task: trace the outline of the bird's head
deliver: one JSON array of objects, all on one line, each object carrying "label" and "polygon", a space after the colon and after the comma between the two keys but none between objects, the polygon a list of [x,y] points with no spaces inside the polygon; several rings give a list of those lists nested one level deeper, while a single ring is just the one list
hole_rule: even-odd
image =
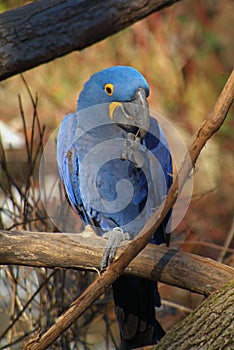
[{"label": "bird's head", "polygon": [[126,66],[113,66],[115,67],[108,68],[92,75],[90,79],[85,83],[84,87],[79,96],[77,111],[96,105],[104,104],[108,104],[108,110],[109,118],[123,128],[131,132],[132,130],[137,128],[139,132],[139,135],[142,139],[146,135],[149,125],[150,120],[149,115],[147,98],[149,95],[149,87],[147,82],[143,76],[134,68]]}]

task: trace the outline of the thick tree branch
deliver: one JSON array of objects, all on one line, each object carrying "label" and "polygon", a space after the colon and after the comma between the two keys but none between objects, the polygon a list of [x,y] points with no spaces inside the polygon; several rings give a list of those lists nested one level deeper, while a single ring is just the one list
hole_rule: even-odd
[{"label": "thick tree branch", "polygon": [[[99,269],[101,258],[103,254],[106,241],[104,238],[99,237],[89,227],[81,234],[42,233],[34,232],[14,232],[0,231],[0,265],[6,264],[23,265],[37,267],[62,268]],[[149,244],[146,248],[137,255],[125,269],[125,273],[162,282],[202,294],[207,295],[214,291],[226,282],[234,278],[234,269],[207,258],[165,247]],[[129,243],[124,242],[119,248],[117,252],[117,257],[121,254]]]},{"label": "thick tree branch", "polygon": [[127,1],[121,0],[109,0],[105,1],[95,0],[40,0],[4,13],[0,15],[0,81],[15,74],[22,72],[28,69],[39,65],[76,50],[80,50],[97,42],[121,30],[152,13],[170,5],[180,0],[131,0]]},{"label": "thick tree branch", "polygon": [[218,350],[233,349],[234,341],[233,342],[234,326],[233,306],[234,304],[234,279],[214,293],[208,298],[195,310],[187,317],[183,321],[179,323],[163,337],[159,344],[152,348],[155,350],[161,350],[194,349],[207,349]]},{"label": "thick tree branch", "polygon": [[[86,309],[86,308],[102,295],[106,288],[110,286],[123,272],[126,267],[147,244],[149,241],[153,232],[157,229],[165,217],[170,208],[175,202],[178,195],[178,175],[170,190],[166,199],[161,213],[155,212],[148,221],[139,234],[126,248],[122,254],[108,267],[106,271],[89,286],[83,294],[74,301],[66,312],[58,318],[56,323],[39,339],[30,345],[31,350],[45,349],[67,329]],[[234,72],[233,70],[213,109],[208,115],[199,130],[195,135],[188,154],[185,159],[179,172],[182,185],[185,181],[192,169],[188,160],[190,157],[193,165],[195,165],[196,160],[205,144],[208,140],[221,126],[224,121],[230,107],[233,101],[234,95]]]}]

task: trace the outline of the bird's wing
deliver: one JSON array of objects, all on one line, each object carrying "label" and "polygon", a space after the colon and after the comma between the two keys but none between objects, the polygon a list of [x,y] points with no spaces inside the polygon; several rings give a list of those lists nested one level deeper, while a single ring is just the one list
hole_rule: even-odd
[{"label": "bird's wing", "polygon": [[57,142],[57,161],[59,173],[65,188],[69,201],[73,208],[81,217],[86,223],[89,223],[89,219],[84,208],[82,198],[80,191],[79,170],[79,157],[76,146],[77,132],[77,118],[76,114],[68,114],[63,120],[59,130]]},{"label": "bird's wing", "polygon": [[151,117],[150,120],[150,124],[149,131],[146,138],[146,145],[148,150],[150,150],[159,162],[162,168],[163,173],[165,180],[166,185],[166,189],[167,191],[170,187],[172,183],[172,163],[171,156],[168,144],[165,137],[163,130],[155,119]]},{"label": "bird's wing", "polygon": [[[154,156],[157,160],[157,163],[153,162],[150,163],[150,169],[152,180],[149,184],[149,193],[154,193],[156,201],[160,205],[165,198],[173,180],[172,175],[172,161],[170,152],[163,130],[155,119],[151,117],[150,122],[149,132],[147,134],[145,142],[147,149],[151,151]],[[162,243],[164,240],[168,245],[169,241],[170,235],[165,233],[168,222],[171,215],[171,209],[157,232],[156,243]]]}]

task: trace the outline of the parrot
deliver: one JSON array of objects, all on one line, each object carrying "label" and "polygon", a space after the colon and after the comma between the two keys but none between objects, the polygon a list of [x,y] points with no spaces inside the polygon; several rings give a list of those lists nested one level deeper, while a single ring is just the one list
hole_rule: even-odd
[{"label": "parrot", "polygon": [[[85,225],[91,225],[97,234],[106,238],[106,245],[101,264],[102,271],[114,260],[118,245],[124,240],[132,240],[138,234],[154,211],[158,209],[165,199],[172,182],[172,158],[164,132],[155,118],[150,115],[148,100],[150,92],[149,86],[144,76],[135,68],[128,66],[114,66],[95,73],[85,83],[79,95],[76,111],[65,116],[59,128],[57,140],[57,160],[58,170],[67,198],[75,212],[79,215]],[[160,297],[156,282],[135,276],[121,275],[112,285],[116,316],[119,326],[121,344],[119,348],[126,350],[158,343],[165,333],[163,328],[156,319],[155,308],[160,306]],[[160,226],[152,236],[150,242],[158,245],[164,243],[169,244],[170,234],[170,211]]]}]

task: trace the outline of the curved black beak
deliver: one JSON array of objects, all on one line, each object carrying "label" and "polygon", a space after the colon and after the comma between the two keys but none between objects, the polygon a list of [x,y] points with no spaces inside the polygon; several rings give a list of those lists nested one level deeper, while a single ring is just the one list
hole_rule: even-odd
[{"label": "curved black beak", "polygon": [[149,127],[150,119],[148,107],[147,96],[146,92],[143,88],[139,88],[136,92],[133,99],[128,102],[112,102],[109,107],[110,115],[111,119],[113,119],[117,124],[130,132],[136,133],[141,138],[145,137]]}]

